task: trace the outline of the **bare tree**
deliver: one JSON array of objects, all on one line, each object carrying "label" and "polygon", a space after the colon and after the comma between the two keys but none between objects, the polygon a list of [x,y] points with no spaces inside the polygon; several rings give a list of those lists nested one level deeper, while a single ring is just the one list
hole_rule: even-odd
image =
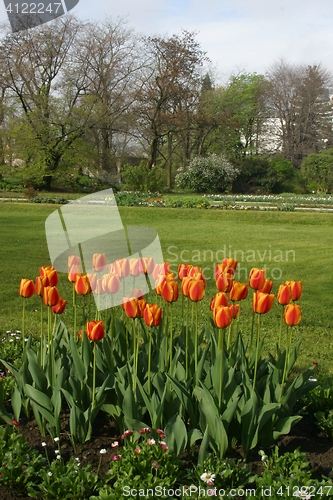
[{"label": "bare tree", "polygon": [[272,117],[279,120],[280,130],[279,134],[281,142],[283,155],[292,161],[298,167],[302,160],[307,154],[321,150],[331,144],[332,138],[332,104],[330,98],[332,83],[332,77],[321,65],[309,66],[296,66],[280,61],[272,66],[267,76],[270,82],[269,103]]}]

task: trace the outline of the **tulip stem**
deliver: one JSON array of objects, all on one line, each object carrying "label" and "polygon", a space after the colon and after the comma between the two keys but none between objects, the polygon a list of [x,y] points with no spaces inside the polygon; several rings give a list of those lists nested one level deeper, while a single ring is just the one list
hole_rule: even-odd
[{"label": "tulip stem", "polygon": [[196,310],[196,321],[195,340],[195,367],[196,379],[197,377],[198,359],[198,302],[195,302]]},{"label": "tulip stem", "polygon": [[74,339],[76,342],[77,338],[77,325],[76,308],[76,298],[75,285],[73,282],[73,308],[74,326]]},{"label": "tulip stem", "polygon": [[148,394],[150,397],[151,387],[151,353],[152,335],[152,328],[150,325],[149,330],[149,338],[148,357]]},{"label": "tulip stem", "polygon": [[[252,314],[252,321],[251,332],[250,343],[250,347],[249,345],[250,349],[251,349],[253,341],[254,327],[255,311],[253,311]],[[255,293],[257,293],[256,291]]]},{"label": "tulip stem", "polygon": [[189,300],[187,296],[187,308],[186,306],[187,311],[186,318],[186,354],[185,352],[186,358],[186,381],[188,377],[189,361]]},{"label": "tulip stem", "polygon": [[282,331],[283,325],[284,311],[284,307],[282,304],[282,309],[280,321],[280,331],[279,342],[278,346],[279,348],[281,347],[282,339]]},{"label": "tulip stem", "polygon": [[253,381],[253,389],[255,389],[256,382],[257,376],[258,363],[259,351],[260,333],[260,314],[258,314],[257,333],[256,349],[255,362],[254,374]]},{"label": "tulip stem", "polygon": [[43,367],[43,302],[41,299],[41,304],[40,317],[41,325],[40,340],[40,344],[41,354],[40,359],[41,367]]},{"label": "tulip stem", "polygon": [[172,308],[172,304],[171,302],[169,306],[170,312],[170,343],[169,347],[170,365],[170,375],[172,375],[172,359],[173,341],[173,323]]},{"label": "tulip stem", "polygon": [[220,328],[219,329],[219,333],[218,348],[220,355],[221,353],[220,372],[220,385],[219,402],[219,406],[221,412],[222,399],[223,389],[223,365],[224,345],[224,329]]},{"label": "tulip stem", "polygon": [[290,345],[289,340],[292,340],[291,339],[291,333],[292,335],[291,327],[289,327],[290,329],[290,335],[288,334],[289,332],[287,332],[287,344],[286,348],[285,359],[283,375],[281,387],[281,391],[279,401],[280,404],[283,395],[284,387],[286,379],[287,373],[287,367],[289,363],[289,353]]},{"label": "tulip stem", "polygon": [[23,297],[23,302],[22,319],[22,333],[21,331],[22,339],[22,348],[24,351],[25,341],[25,310],[26,302],[25,304],[26,299],[24,298]]},{"label": "tulip stem", "polygon": [[229,350],[231,341],[232,333],[233,329],[233,325],[234,321],[232,320],[229,326],[228,332],[227,349],[228,350]]},{"label": "tulip stem", "polygon": [[93,353],[93,377],[92,396],[92,409],[94,409],[95,403],[95,399],[96,381],[96,342],[94,342]]}]

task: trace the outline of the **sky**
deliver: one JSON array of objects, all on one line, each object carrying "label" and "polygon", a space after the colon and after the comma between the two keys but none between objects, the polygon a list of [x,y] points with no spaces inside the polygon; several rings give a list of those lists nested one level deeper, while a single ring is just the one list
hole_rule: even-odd
[{"label": "sky", "polygon": [[[211,66],[218,81],[226,81],[230,76],[245,72],[265,74],[273,63],[280,59],[293,64],[320,64],[333,73],[333,0],[200,0],[113,0],[80,0],[72,12],[83,20],[98,20],[107,15],[112,18],[126,18],[128,28],[149,35],[172,35],[179,32],[183,29],[197,32],[196,38],[211,61]],[[6,12],[3,1],[0,5],[0,21],[6,20]]]}]

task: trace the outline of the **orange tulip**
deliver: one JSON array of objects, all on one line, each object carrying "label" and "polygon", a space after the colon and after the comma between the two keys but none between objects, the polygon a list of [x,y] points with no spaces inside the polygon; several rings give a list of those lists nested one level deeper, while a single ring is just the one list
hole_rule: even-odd
[{"label": "orange tulip", "polygon": [[45,286],[49,286],[49,281],[47,276],[37,276],[36,278],[35,285],[35,289],[36,295],[43,297],[43,291]]},{"label": "orange tulip", "polygon": [[219,328],[225,328],[231,324],[232,320],[232,316],[229,307],[220,305],[214,308],[213,313],[213,317],[215,325]]},{"label": "orange tulip", "polygon": [[187,297],[188,297],[189,289],[189,285],[193,278],[188,276],[186,277],[184,277],[181,284],[181,290],[183,295]]},{"label": "orange tulip", "polygon": [[157,279],[158,275],[164,275],[167,273],[171,273],[170,264],[167,262],[162,263],[164,264],[156,264],[152,272],[152,275],[155,280]]},{"label": "orange tulip", "polygon": [[76,255],[70,255],[68,258],[68,273],[72,267],[75,266],[79,266],[81,269],[81,264],[80,257]]},{"label": "orange tulip", "polygon": [[140,288],[133,288],[130,293],[130,297],[134,297],[138,299],[142,299],[144,295],[143,290]]},{"label": "orange tulip", "polygon": [[292,297],[291,287],[286,284],[281,284],[279,287],[277,296],[277,300],[279,304],[284,305],[291,303]]},{"label": "orange tulip", "polygon": [[157,304],[146,304],[143,315],[144,320],[147,326],[159,326],[161,321],[162,315],[162,308],[158,307]]},{"label": "orange tulip", "polygon": [[48,272],[56,270],[52,267],[54,266],[42,266],[40,269],[40,276],[46,276]]},{"label": "orange tulip", "polygon": [[222,273],[217,276],[216,281],[216,285],[217,289],[221,292],[228,292],[231,290],[233,283],[233,275],[229,273],[225,272]]},{"label": "orange tulip", "polygon": [[19,295],[24,298],[30,298],[35,292],[35,286],[33,280],[25,279],[21,279],[19,290]]},{"label": "orange tulip", "polygon": [[187,264],[180,264],[178,267],[178,278],[181,280],[183,280],[183,278],[187,277],[190,270],[192,266],[193,265]]},{"label": "orange tulip", "polygon": [[188,276],[190,277],[194,277],[196,274],[201,273],[202,273],[202,268],[201,268],[197,266],[191,266],[191,267],[188,272]]},{"label": "orange tulip", "polygon": [[295,304],[288,304],[285,309],[284,314],[284,320],[286,324],[290,326],[294,326],[298,324],[301,320],[301,308],[299,305]]},{"label": "orange tulip", "polygon": [[146,274],[150,274],[153,272],[154,268],[154,259],[152,258],[144,257],[140,259],[140,265],[142,272]]},{"label": "orange tulip", "polygon": [[229,310],[232,317],[232,319],[234,319],[238,317],[239,312],[239,308],[240,308],[239,304],[233,304],[229,306]]},{"label": "orange tulip", "polygon": [[54,286],[48,286],[44,288],[43,295],[43,300],[44,304],[51,307],[54,306],[59,303],[60,299],[60,295],[58,289]]},{"label": "orange tulip", "polygon": [[129,318],[134,318],[139,317],[140,312],[139,308],[138,299],[134,297],[128,298],[123,296],[122,307],[126,314]]},{"label": "orange tulip", "polygon": [[188,291],[188,297],[189,297],[191,301],[196,302],[200,301],[203,299],[205,292],[205,283],[200,279],[194,279],[194,278],[189,282]]},{"label": "orange tulip", "polygon": [[234,281],[231,289],[229,293],[229,297],[233,302],[242,300],[246,298],[248,294],[248,288],[246,284],[245,283],[241,283],[237,281]]},{"label": "orange tulip", "polygon": [[139,299],[138,300],[138,308],[139,314],[138,312],[138,317],[141,318],[143,317],[145,308],[147,303],[146,302],[143,298]]},{"label": "orange tulip", "polygon": [[114,262],[114,266],[116,271],[116,274],[118,274],[118,276],[124,278],[128,276],[129,274],[129,268],[130,270],[129,262],[127,258],[122,258],[124,259],[118,259]]},{"label": "orange tulip", "polygon": [[114,294],[118,292],[120,288],[120,280],[117,274],[108,274],[107,291],[112,294]]},{"label": "orange tulip", "polygon": [[213,311],[215,307],[221,306],[228,306],[228,303],[226,294],[223,292],[219,292],[214,296],[212,298],[210,304],[210,309]]},{"label": "orange tulip", "polygon": [[129,261],[129,274],[132,276],[138,276],[141,274],[142,270],[141,266],[140,259],[136,258],[131,258]]},{"label": "orange tulip", "polygon": [[52,312],[56,314],[62,314],[66,306],[67,302],[67,301],[60,298],[58,303],[56,305],[52,306]]},{"label": "orange tulip", "polygon": [[268,294],[261,292],[257,292],[253,294],[253,311],[256,313],[260,314],[264,314],[270,311],[272,307],[274,300],[274,294]]},{"label": "orange tulip", "polygon": [[292,300],[295,301],[299,299],[301,297],[302,293],[302,281],[286,281],[286,283],[285,284],[289,286],[291,288],[292,296]]},{"label": "orange tulip", "polygon": [[74,288],[76,293],[80,295],[86,295],[92,292],[91,287],[88,276],[86,275],[77,275],[76,278]]},{"label": "orange tulip", "polygon": [[265,284],[266,278],[266,272],[264,269],[254,268],[250,271],[249,279],[248,283],[251,288],[255,290],[259,290],[263,288]]},{"label": "orange tulip", "polygon": [[76,264],[75,264],[73,265],[72,265],[68,272],[68,280],[73,283],[75,283],[76,278],[78,274],[81,274],[81,266]]},{"label": "orange tulip", "polygon": [[161,286],[161,295],[165,301],[170,303],[178,300],[178,284],[176,281],[170,280],[164,280],[164,281]]},{"label": "orange tulip", "polygon": [[264,284],[263,288],[258,290],[259,292],[266,293],[270,294],[273,286],[273,282],[272,280],[266,279]]},{"label": "orange tulip", "polygon": [[104,325],[102,321],[94,320],[93,321],[87,322],[86,328],[86,332],[88,339],[94,341],[98,341],[104,338],[105,336],[105,332]]},{"label": "orange tulip", "polygon": [[99,272],[103,271],[105,269],[107,262],[106,254],[104,253],[94,253],[92,257],[92,267],[94,271]]}]

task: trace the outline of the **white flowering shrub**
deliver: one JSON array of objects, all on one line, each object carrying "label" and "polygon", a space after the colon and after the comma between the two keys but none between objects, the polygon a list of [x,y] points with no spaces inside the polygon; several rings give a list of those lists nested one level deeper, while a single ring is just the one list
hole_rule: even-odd
[{"label": "white flowering shrub", "polygon": [[233,180],[237,177],[239,170],[232,165],[224,156],[213,153],[205,157],[198,156],[193,158],[188,167],[179,169],[176,178],[176,185],[181,188],[187,188],[193,191],[201,193],[212,192],[224,192],[230,187]]}]

